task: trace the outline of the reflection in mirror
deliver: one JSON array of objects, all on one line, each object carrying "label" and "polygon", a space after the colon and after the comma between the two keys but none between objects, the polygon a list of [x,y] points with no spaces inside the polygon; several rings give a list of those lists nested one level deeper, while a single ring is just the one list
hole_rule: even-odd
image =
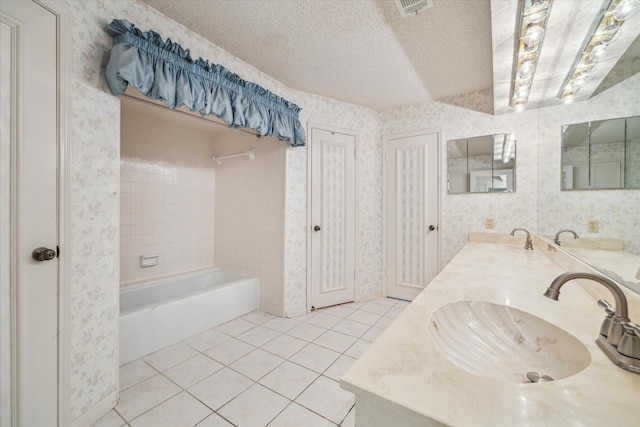
[{"label": "reflection in mirror", "polygon": [[515,192],[515,184],[516,141],[514,134],[495,134],[447,141],[448,194],[499,192]]},{"label": "reflection in mirror", "polygon": [[640,188],[640,136],[639,123],[640,117],[614,119],[595,121],[562,126],[561,185],[561,190],[579,190]]}]

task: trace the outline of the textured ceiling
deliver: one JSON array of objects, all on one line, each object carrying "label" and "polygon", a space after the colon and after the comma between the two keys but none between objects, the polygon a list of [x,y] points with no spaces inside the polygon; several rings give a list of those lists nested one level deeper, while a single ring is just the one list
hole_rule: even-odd
[{"label": "textured ceiling", "polygon": [[[379,111],[430,100],[435,100],[494,114],[513,111],[509,105],[517,0],[433,0],[433,7],[408,18],[401,18],[392,0],[144,0],[148,4],[224,49],[291,88],[373,108]],[[553,0],[549,22],[527,109],[558,104],[558,92],[601,5],[604,0]],[[606,61],[598,65],[597,74],[582,99],[587,99],[600,85],[599,92],[638,71],[637,56],[627,57],[625,70],[614,70],[619,58],[640,32],[640,12],[623,26],[622,36]],[[206,56],[205,52],[193,52],[198,56]]]},{"label": "textured ceiling", "polygon": [[148,4],[255,67],[292,88],[382,110],[429,100],[444,98],[490,88],[492,84],[491,59],[490,0],[434,0],[434,7],[416,15],[402,19],[393,1],[325,0],[293,1],[288,0],[236,1],[217,0],[211,1],[145,0]]}]

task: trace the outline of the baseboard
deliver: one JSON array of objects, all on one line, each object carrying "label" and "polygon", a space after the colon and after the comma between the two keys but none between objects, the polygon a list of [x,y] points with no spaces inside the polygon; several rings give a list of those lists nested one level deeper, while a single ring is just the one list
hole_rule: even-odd
[{"label": "baseboard", "polygon": [[285,310],[285,317],[290,317],[288,318],[299,316],[306,314],[307,314],[307,310],[306,306],[301,306],[303,307],[298,307],[291,309],[289,309]]},{"label": "baseboard", "polygon": [[110,394],[99,402],[71,421],[71,427],[84,427],[92,425],[108,412],[116,406],[119,392],[115,391]]}]

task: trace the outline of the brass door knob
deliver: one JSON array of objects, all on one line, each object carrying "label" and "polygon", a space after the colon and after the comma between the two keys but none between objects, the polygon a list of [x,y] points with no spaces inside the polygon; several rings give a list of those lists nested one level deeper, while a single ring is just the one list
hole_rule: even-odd
[{"label": "brass door knob", "polygon": [[44,247],[37,247],[32,253],[32,258],[35,260],[40,262],[54,259],[56,256],[56,252],[55,250]]}]

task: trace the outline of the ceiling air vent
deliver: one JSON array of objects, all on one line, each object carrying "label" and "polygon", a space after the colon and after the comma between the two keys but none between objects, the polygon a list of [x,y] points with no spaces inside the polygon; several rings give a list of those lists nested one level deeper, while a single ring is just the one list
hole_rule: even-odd
[{"label": "ceiling air vent", "polygon": [[433,0],[395,0],[395,3],[400,13],[403,18],[414,15],[432,7],[433,7]]}]

